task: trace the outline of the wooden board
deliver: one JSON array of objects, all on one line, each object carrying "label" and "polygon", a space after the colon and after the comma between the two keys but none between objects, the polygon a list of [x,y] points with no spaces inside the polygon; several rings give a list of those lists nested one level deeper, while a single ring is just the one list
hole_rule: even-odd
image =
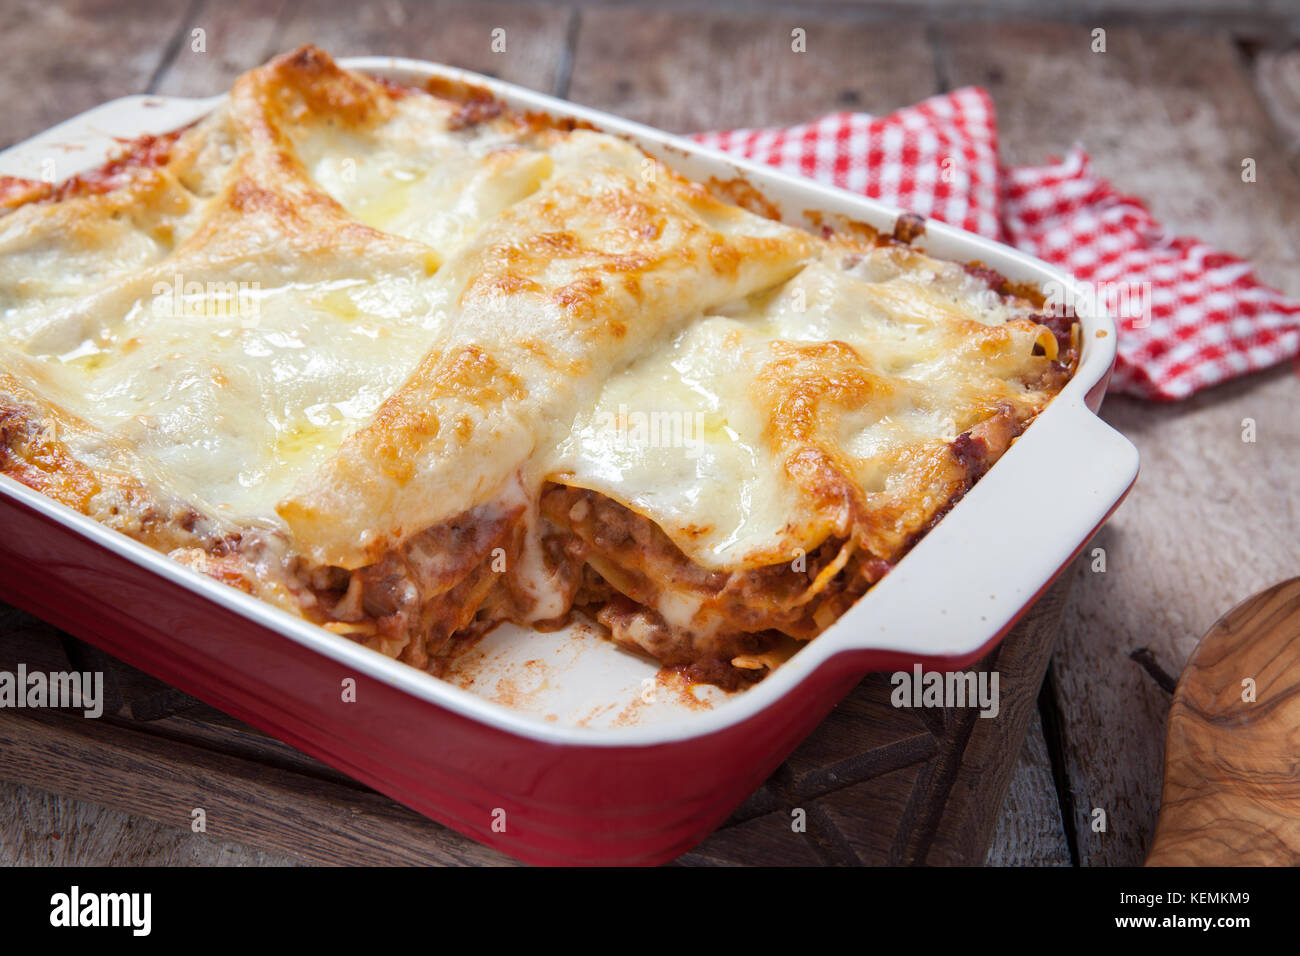
[{"label": "wooden board", "polygon": [[[330,768],[9,606],[0,606],[0,671],[91,671],[105,674],[105,715],[94,720],[72,711],[0,709],[0,780],[102,805],[169,826],[173,843],[191,824],[194,809],[203,809],[206,838],[218,844],[252,848],[286,862],[460,865],[509,863],[507,858],[419,816]],[[983,861],[1020,751],[1005,742],[1020,741],[1036,715],[1036,697],[1068,590],[1063,583],[1051,589],[981,668],[999,673],[1000,711],[996,718],[979,718],[975,709],[901,710],[891,706],[888,675],[870,676],[712,838],[679,861],[686,865],[914,863],[976,864]],[[55,861],[51,824],[37,827],[29,812],[7,863]],[[804,830],[792,828],[795,811],[803,811]]]},{"label": "wooden board", "polygon": [[[801,123],[835,110],[889,111],[935,92],[933,61],[923,24],[820,21],[793,12],[781,15],[693,15],[620,8],[595,8],[582,10],[568,96],[575,101],[674,132]],[[804,52],[793,50],[792,31],[797,28],[804,32]]]},{"label": "wooden board", "polygon": [[1161,812],[1147,865],[1190,866],[1300,866],[1300,776],[1296,772],[1296,755],[1300,748],[1300,576],[1249,598],[1218,621],[1196,648],[1178,684],[1170,714]]},{"label": "wooden board", "polygon": [[1040,714],[1031,716],[1030,725],[1012,781],[998,817],[997,827],[991,839],[986,865],[1001,866],[1070,866],[1072,862],[1071,850],[1065,836],[1051,762]]}]

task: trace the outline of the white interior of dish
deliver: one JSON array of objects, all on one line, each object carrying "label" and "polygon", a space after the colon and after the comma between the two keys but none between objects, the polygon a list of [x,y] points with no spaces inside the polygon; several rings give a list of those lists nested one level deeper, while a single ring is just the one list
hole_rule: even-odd
[{"label": "white interior of dish", "polygon": [[[549,634],[502,626],[459,659],[445,681],[397,663],[186,568],[7,478],[0,478],[0,490],[144,566],[302,644],[434,703],[519,733],[546,740],[593,744],[654,744],[716,730],[772,704],[832,656],[850,650],[879,649],[922,660],[971,654],[1003,629],[1085,542],[1137,476],[1137,451],[1086,408],[1085,397],[1109,369],[1115,352],[1115,328],[1108,315],[1084,311],[1082,364],[1073,380],[993,469],[898,566],[839,621],[756,687],[733,695],[706,686],[689,687],[648,659],[620,650],[585,622]],[[374,57],[341,61],[344,66],[407,83],[440,76],[484,86],[513,107],[585,120],[607,132],[622,135],[685,175],[697,179],[743,177],[796,224],[806,209],[850,217],[889,232],[899,211],[869,199],[741,161],[656,130],[465,71],[412,60]],[[60,180],[98,165],[125,139],[172,130],[205,115],[222,97],[198,100],[138,96],[112,101],[0,154],[0,174]],[[963,261],[978,260],[1014,280],[1058,283],[1075,294],[1082,291],[1071,277],[1021,252],[931,220],[922,244],[933,255]]]}]

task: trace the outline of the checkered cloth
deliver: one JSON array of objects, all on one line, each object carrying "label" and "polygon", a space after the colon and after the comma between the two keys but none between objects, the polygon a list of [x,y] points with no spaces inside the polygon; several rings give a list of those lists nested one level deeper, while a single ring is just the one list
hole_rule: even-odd
[{"label": "checkered cloth", "polygon": [[1111,390],[1155,400],[1182,399],[1207,386],[1296,357],[1300,350],[1300,304],[1258,281],[1248,264],[1197,239],[1172,236],[1155,221],[1140,200],[1121,193],[1091,171],[1087,154],[1077,146],[1061,161],[1038,167],[1002,167],[998,162],[996,116],[990,96],[980,88],[964,88],[879,118],[857,113],[834,113],[806,125],[783,129],[723,131],[697,135],[699,142],[797,174],[848,189],[1017,247],[1074,275],[1118,321],[1120,336]]}]

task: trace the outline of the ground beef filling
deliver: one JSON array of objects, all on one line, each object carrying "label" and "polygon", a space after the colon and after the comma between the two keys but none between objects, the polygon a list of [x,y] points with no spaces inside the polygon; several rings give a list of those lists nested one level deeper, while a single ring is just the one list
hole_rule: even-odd
[{"label": "ground beef filling", "polygon": [[544,489],[540,505],[539,547],[550,585],[561,590],[568,613],[554,620],[538,622],[519,574],[524,532],[523,512],[480,508],[423,532],[371,565],[360,569],[318,568],[300,572],[314,614],[326,627],[415,666],[439,673],[449,654],[506,620],[546,629],[564,625],[576,609],[606,626],[617,643],[684,671],[692,679],[732,687],[761,678],[768,669],[762,658],[784,644],[810,639],[836,619],[889,569],[884,561],[864,559],[841,541],[828,541],[808,555],[798,570],[786,563],[732,572],[705,569],[688,558],[653,521],[594,491],[553,484]]},{"label": "ground beef filling", "polygon": [[453,520],[425,530],[376,563],[350,572],[337,568],[315,569],[308,574],[309,584],[326,627],[412,665],[437,672],[442,659],[456,639],[475,636],[512,615],[509,602],[488,600],[518,556],[521,509],[508,512],[485,508],[476,508]]},{"label": "ground beef filling", "polygon": [[889,569],[886,562],[845,551],[843,540],[829,540],[810,553],[797,571],[792,562],[730,572],[705,569],[688,558],[653,521],[594,491],[553,484],[542,493],[541,513],[549,523],[586,545],[584,576],[574,600],[609,628],[616,642],[648,653],[666,665],[690,667],[697,678],[725,684],[759,678],[766,669],[733,667],[734,658],[762,655],[788,639],[809,640],[835,620]]}]

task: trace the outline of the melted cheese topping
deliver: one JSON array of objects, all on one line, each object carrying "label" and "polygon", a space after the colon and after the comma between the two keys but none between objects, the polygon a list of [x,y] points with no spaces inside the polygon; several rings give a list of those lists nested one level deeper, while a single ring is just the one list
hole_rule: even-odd
[{"label": "melted cheese topping", "polygon": [[[547,152],[511,146],[513,131],[489,126],[474,135],[455,135],[447,127],[455,105],[430,96],[392,101],[382,124],[343,129],[326,115],[308,114],[291,124],[257,103],[267,95],[265,79],[236,90],[232,102],[180,141],[177,160],[162,170],[139,170],[130,190],[23,208],[0,221],[0,345],[39,362],[37,392],[91,427],[68,441],[73,454],[112,468],[97,448],[130,449],[133,465],[145,460],[160,489],[234,525],[284,526],[276,507],[303,478],[321,467],[409,376],[437,339],[457,290],[439,266],[496,214],[537,188],[552,166]],[[275,169],[276,156],[257,141],[271,130],[295,140],[296,161]],[[277,202],[296,191],[304,195],[313,223]],[[379,230],[362,251],[349,241],[356,221]]]},{"label": "melted cheese topping", "polygon": [[720,204],[663,174],[664,184],[642,178],[644,155],[612,137],[579,130],[552,144],[553,173],[535,193],[503,210],[442,268],[442,281],[459,290],[458,304],[436,344],[407,383],[386,401],[372,422],[348,438],[337,454],[279,508],[300,541],[310,541],[315,559],[351,568],[372,561],[392,540],[372,523],[375,511],[396,517],[411,532],[441,522],[494,495],[530,462],[536,451],[558,442],[610,373],[666,339],[710,308],[773,285],[797,270],[809,244],[801,234]]},{"label": "melted cheese topping", "polygon": [[[838,526],[788,469],[788,456],[816,446],[835,450],[874,511],[916,491],[917,471],[945,453],[950,443],[1005,401],[1028,410],[1041,398],[1017,381],[1044,330],[963,269],[898,247],[881,247],[844,266],[833,251],[778,288],[743,299],[692,322],[666,347],[645,356],[609,380],[547,462],[551,479],[601,492],[655,521],[693,561],[710,568],[749,567],[787,561],[818,546]],[[850,400],[817,407],[811,433],[786,417],[801,404],[824,397],[813,390],[838,373]]]},{"label": "melted cheese topping", "polygon": [[[474,587],[453,619],[463,626],[496,586],[480,552],[522,521],[505,604],[532,621],[567,612],[575,576],[545,549],[538,502],[550,482],[596,491],[651,521],[698,568],[737,572],[786,563],[834,538],[889,561],[978,474],[974,458],[996,457],[1060,386],[1057,341],[1022,300],[1000,296],[962,267],[872,239],[821,239],[730,205],[613,136],[534,123],[487,105],[394,89],[339,69],[320,52],[305,48],[240,78],[227,102],[152,159],[119,163],[112,182],[74,184],[49,201],[20,201],[0,222],[0,466],[135,534],[171,519],[190,529],[197,515],[224,532],[258,531],[253,574],[269,576],[276,561],[322,571],[294,592],[335,626],[399,649],[407,642],[360,617],[409,618],[394,608]],[[722,619],[695,584],[641,581],[596,555],[590,566],[639,590],[671,626],[717,631]],[[177,555],[216,577],[235,579],[211,540]],[[437,529],[470,550],[440,557],[418,542]],[[416,582],[375,570],[395,554],[424,575]],[[849,547],[807,587],[819,592],[851,556]],[[627,619],[624,627],[652,641],[658,624]],[[797,614],[804,583],[784,583]],[[483,533],[457,538],[468,514]],[[672,578],[671,554],[652,573]]]},{"label": "melted cheese topping", "polygon": [[45,394],[103,433],[153,462],[170,492],[235,522],[274,522],[275,505],[302,478],[335,452],[345,435],[370,417],[386,396],[403,381],[438,332],[440,296],[427,280],[377,283],[359,278],[277,284],[204,282],[178,276],[170,283],[158,282],[155,296],[133,300],[119,318],[98,323],[92,335],[77,342],[42,340],[50,350],[32,353],[46,364]]}]

